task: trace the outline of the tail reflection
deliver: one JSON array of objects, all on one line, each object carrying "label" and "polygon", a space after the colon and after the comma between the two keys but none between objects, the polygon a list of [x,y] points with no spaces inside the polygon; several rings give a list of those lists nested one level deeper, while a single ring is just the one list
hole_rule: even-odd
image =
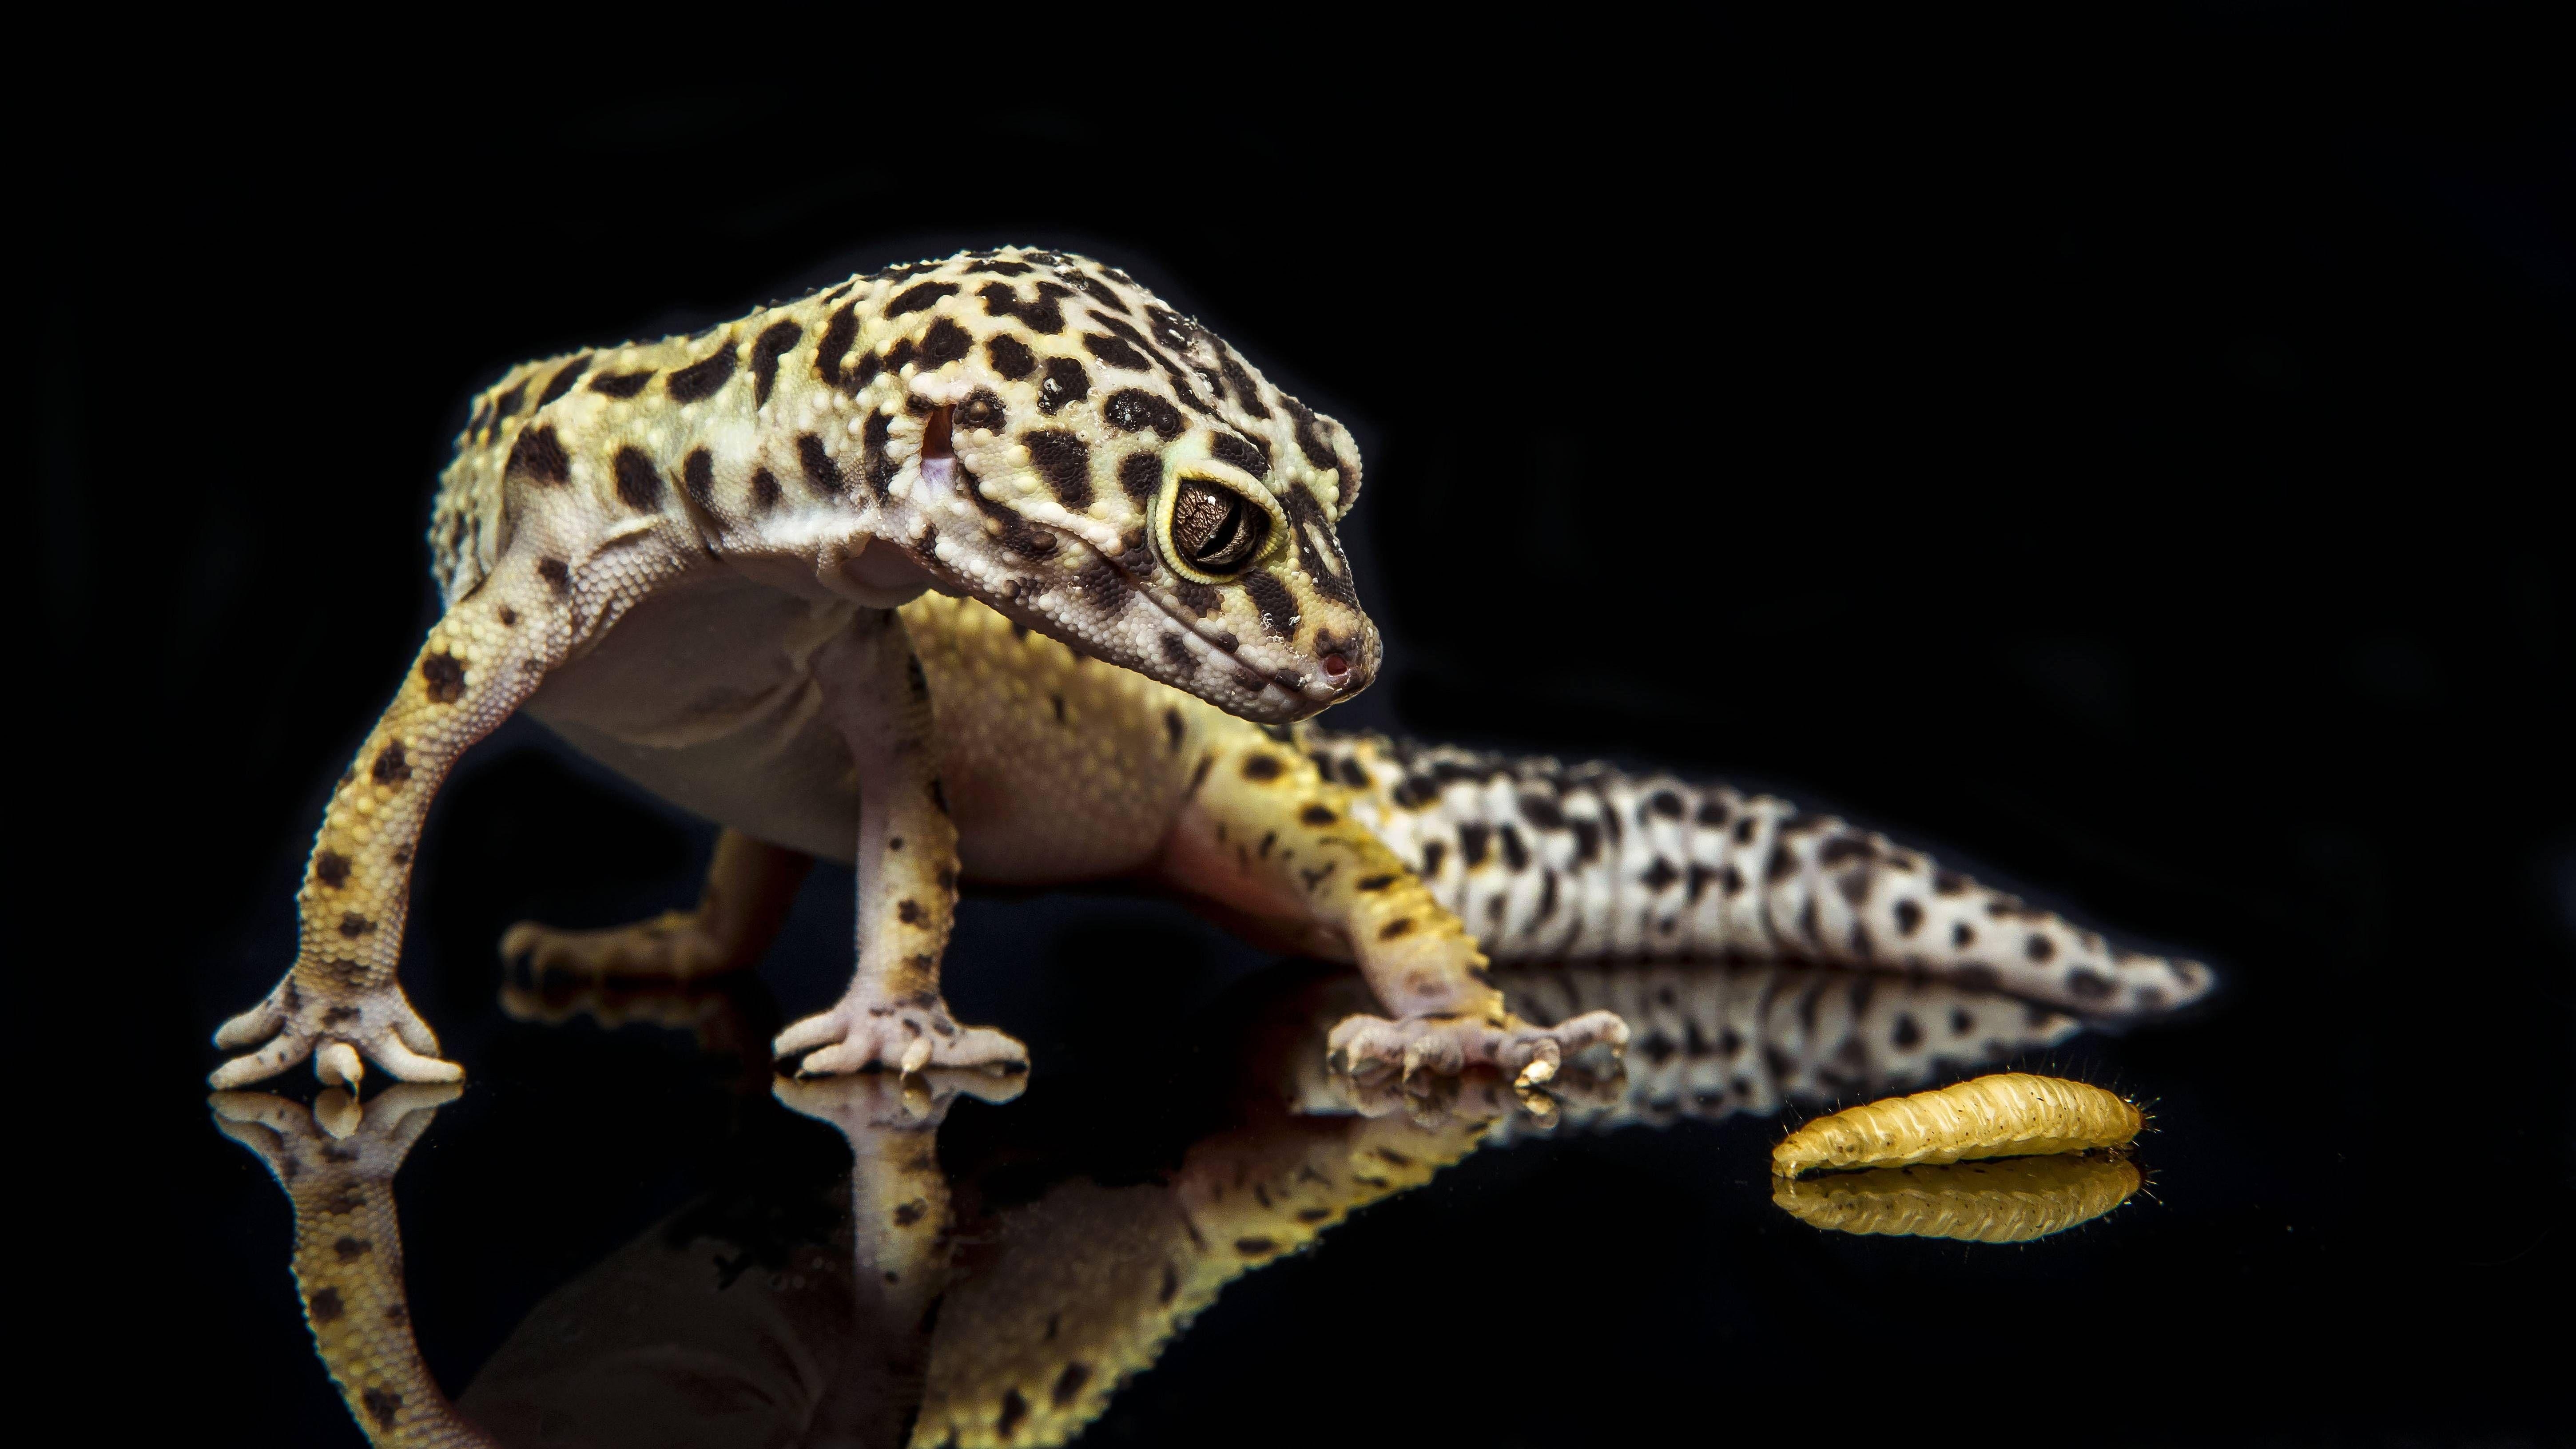
[{"label": "tail reflection", "polygon": [[[1557,1130],[1704,1119],[1912,1087],[2066,1040],[2078,1020],[1992,993],[1818,968],[1741,964],[1516,968],[1495,973],[1515,1012],[1542,1024],[1606,1007],[1636,1029],[1626,1062],[1576,1060],[1533,1102],[1490,1073],[1424,1083],[1360,1085],[1324,1071],[1323,1037],[1363,990],[1355,978],[1284,969],[1252,984],[1242,1026],[1206,1033],[1213,1078],[1156,1101],[1056,1101],[978,1123],[1063,1122],[1053,1135],[986,1143],[943,1172],[936,1134],[961,1092],[1007,1099],[1026,1078],[862,1075],[812,1083],[765,1079],[779,1104],[832,1127],[849,1146],[852,1167],[729,1186],[673,1214],[536,1304],[451,1407],[425,1372],[406,1315],[390,1178],[451,1088],[396,1087],[363,1107],[329,1092],[309,1111],[273,1096],[219,1094],[218,1125],[267,1159],[297,1212],[296,1272],[322,1360],[377,1445],[1048,1445],[1074,1437],[1235,1279],[1303,1250],[1368,1205],[1410,1191],[1479,1149]],[[2019,1242],[2106,1212],[2137,1186],[2126,1164],[1974,1163],[1975,1178],[1886,1172],[1782,1185],[1780,1204],[1819,1226]],[[734,1019],[770,1008],[678,988],[515,997],[513,1015],[685,1025],[719,1056],[757,1038]],[[1089,1138],[1177,1106],[1201,1125],[1149,1156],[1152,1170],[1101,1172]],[[772,1112],[763,1131],[799,1154],[812,1139]]]}]

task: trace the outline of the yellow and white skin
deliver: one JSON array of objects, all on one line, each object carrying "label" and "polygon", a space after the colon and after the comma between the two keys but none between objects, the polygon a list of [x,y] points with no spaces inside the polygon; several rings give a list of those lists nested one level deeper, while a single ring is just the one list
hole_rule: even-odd
[{"label": "yellow and white skin", "polygon": [[664,797],[776,849],[857,864],[856,970],[842,1000],[777,1039],[805,1072],[1024,1066],[1020,1042],[951,1020],[938,986],[968,832],[967,873],[1014,881],[1105,878],[1149,859],[1193,882],[1287,809],[1303,832],[1293,866],[1255,844],[1215,895],[1298,907],[1347,939],[1392,1017],[1352,1027],[1352,1061],[1417,1069],[1483,1061],[1543,1077],[1562,1053],[1625,1034],[1614,1019],[1533,1030],[1508,1016],[1469,938],[1365,828],[1307,809],[1312,766],[1284,748],[1274,775],[1246,749],[1192,752],[1164,737],[1176,768],[1117,785],[1135,803],[1180,786],[1204,806],[1184,824],[1053,817],[1046,799],[969,803],[942,774],[948,757],[1021,739],[1028,720],[991,721],[976,745],[900,608],[936,590],[1066,648],[1066,672],[1148,682],[1208,713],[1283,726],[1358,692],[1376,673],[1380,650],[1333,529],[1357,495],[1361,467],[1347,431],[1269,384],[1234,350],[1111,267],[1062,253],[1006,248],[884,270],[690,336],[549,359],[515,368],[478,398],[433,510],[431,544],[446,609],[329,803],[299,895],[299,956],[267,999],[222,1027],[218,1088],[259,1081],[310,1057],[324,1081],[355,1084],[369,1060],[406,1081],[458,1078],[396,980],[412,863],[431,796],[462,752],[523,706],[580,748]]}]

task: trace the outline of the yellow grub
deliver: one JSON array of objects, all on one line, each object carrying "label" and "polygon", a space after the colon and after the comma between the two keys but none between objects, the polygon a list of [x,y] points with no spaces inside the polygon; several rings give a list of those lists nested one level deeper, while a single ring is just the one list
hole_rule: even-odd
[{"label": "yellow grub", "polygon": [[1988,1243],[2026,1242],[2060,1232],[2104,1214],[2126,1200],[2141,1184],[2139,1169],[2123,1158],[2061,1157],[1883,1169],[1810,1181],[1784,1180],[1775,1185],[1776,1205],[1818,1229],[1865,1235],[1916,1236]]},{"label": "yellow grub", "polygon": [[1811,1171],[1945,1164],[1970,1159],[2054,1154],[2126,1145],[2144,1125],[2137,1107],[2108,1091],[2081,1083],[2023,1073],[2005,1073],[1981,1077],[1941,1089],[1873,1103],[1819,1118],[1792,1134],[1775,1149],[1773,1171],[1790,1179]]}]

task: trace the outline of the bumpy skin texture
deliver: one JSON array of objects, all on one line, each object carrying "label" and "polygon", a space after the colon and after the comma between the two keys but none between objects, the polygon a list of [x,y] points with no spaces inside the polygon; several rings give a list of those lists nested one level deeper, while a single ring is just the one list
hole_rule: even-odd
[{"label": "bumpy skin texture", "polygon": [[[957,877],[920,665],[893,609],[929,587],[977,599],[1034,629],[1252,719],[1291,721],[1366,686],[1379,654],[1332,527],[1359,490],[1359,462],[1346,431],[1265,382],[1237,353],[1112,268],[1052,252],[1008,248],[884,270],[687,337],[600,350],[516,367],[477,399],[435,505],[431,538],[446,610],[330,804],[301,893],[299,960],[263,1003],[224,1026],[219,1044],[252,1050],[215,1073],[218,1087],[240,1086],[312,1056],[326,1081],[355,1082],[365,1058],[413,1081],[456,1077],[396,983],[411,860],[430,797],[458,755],[523,704],[611,764],[640,753],[648,781],[685,804],[706,791],[766,794],[767,808],[704,808],[761,836],[863,860],[858,971],[842,1003],[788,1035],[823,1067],[1014,1064],[1019,1044],[950,1022],[935,976]],[[837,841],[797,833],[820,819],[845,827]]]}]

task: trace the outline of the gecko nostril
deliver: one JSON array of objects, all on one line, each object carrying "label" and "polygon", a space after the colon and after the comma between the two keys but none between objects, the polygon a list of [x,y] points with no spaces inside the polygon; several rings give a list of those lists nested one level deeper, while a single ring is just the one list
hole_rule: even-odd
[{"label": "gecko nostril", "polygon": [[1320,663],[1328,678],[1338,683],[1347,677],[1350,667],[1347,658],[1338,652],[1324,655]]}]

